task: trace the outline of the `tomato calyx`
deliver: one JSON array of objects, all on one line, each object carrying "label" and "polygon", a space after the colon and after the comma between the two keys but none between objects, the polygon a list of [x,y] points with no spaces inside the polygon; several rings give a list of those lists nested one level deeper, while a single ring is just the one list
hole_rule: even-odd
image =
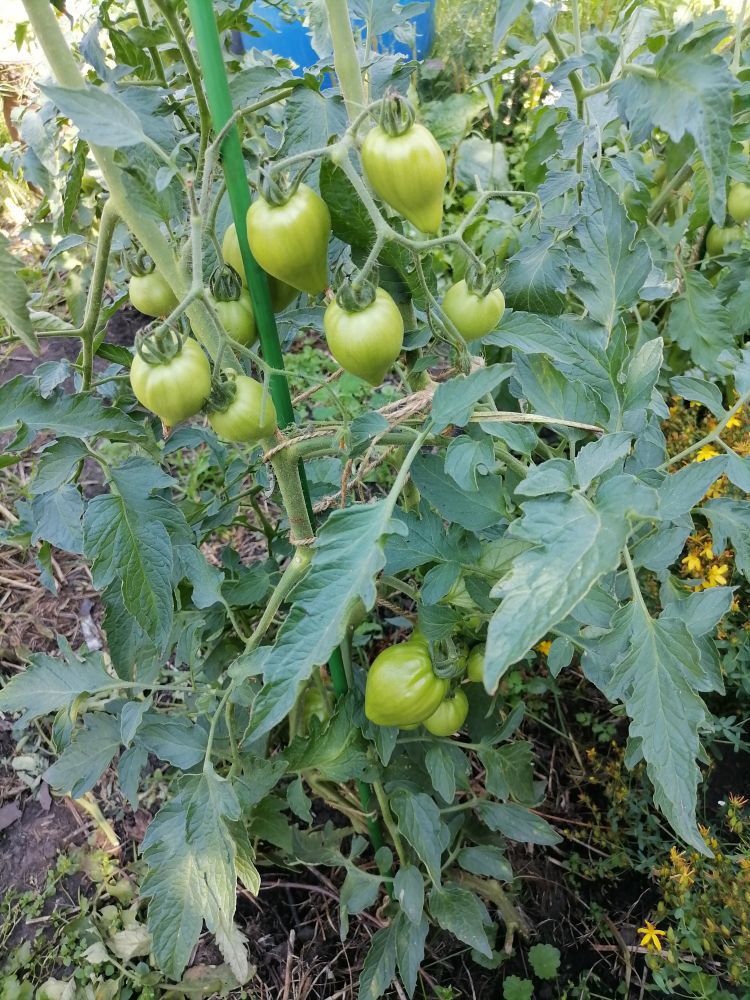
[{"label": "tomato calyx", "polygon": [[443,679],[452,680],[463,675],[466,669],[467,651],[462,644],[458,644],[448,637],[431,646],[431,651],[433,663],[433,669],[436,676]]},{"label": "tomato calyx", "polygon": [[216,302],[227,302],[239,300],[242,289],[242,283],[239,273],[230,265],[225,263],[217,265],[212,273],[209,282],[210,294]]},{"label": "tomato calyx", "polygon": [[125,250],[121,253],[122,262],[131,277],[142,277],[150,274],[155,271],[155,264],[152,258],[147,253],[144,248],[134,244],[130,250]]},{"label": "tomato calyx", "polygon": [[167,363],[179,354],[182,350],[186,334],[172,326],[159,322],[148,325],[137,334],[135,340],[136,352],[145,363],[155,366]]},{"label": "tomato calyx", "polygon": [[336,302],[346,313],[353,313],[360,312],[366,309],[374,302],[377,292],[377,264],[371,269],[369,277],[364,277],[360,274],[354,277],[345,276],[340,279],[335,295]]},{"label": "tomato calyx", "polygon": [[485,298],[495,288],[498,283],[498,270],[495,256],[489,265],[480,267],[474,262],[470,262],[466,270],[465,279],[468,290],[473,294],[480,298]]},{"label": "tomato calyx", "polygon": [[309,164],[292,176],[287,173],[276,173],[271,166],[261,166],[260,171],[259,185],[258,189],[261,197],[272,206],[280,207],[286,204],[296,193],[309,168]]},{"label": "tomato calyx", "polygon": [[212,380],[211,391],[205,406],[206,411],[210,413],[217,412],[224,412],[229,409],[236,397],[237,391],[235,380],[236,373],[230,369],[225,369],[219,375]]},{"label": "tomato calyx", "polygon": [[392,137],[397,137],[407,132],[415,122],[416,115],[413,105],[397,91],[390,91],[384,98],[381,107],[380,125],[387,134]]}]

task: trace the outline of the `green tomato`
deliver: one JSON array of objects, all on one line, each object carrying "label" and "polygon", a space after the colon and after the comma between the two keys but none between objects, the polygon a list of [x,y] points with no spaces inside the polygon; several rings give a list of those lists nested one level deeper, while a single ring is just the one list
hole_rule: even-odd
[{"label": "green tomato", "polygon": [[168,283],[158,271],[155,270],[148,274],[132,276],[129,283],[129,294],[132,305],[143,314],[153,317],[165,317],[174,310],[178,303],[177,299]]},{"label": "green tomato", "polygon": [[251,205],[247,214],[247,232],[251,250],[261,267],[269,274],[300,290],[312,295],[322,292],[328,284],[328,263],[327,252],[331,229],[330,213],[323,199],[306,185],[301,184],[283,205],[274,205],[259,196]]},{"label": "green tomato", "polygon": [[727,208],[730,215],[739,223],[743,223],[750,218],[750,185],[742,183],[735,183],[731,185],[727,203]]},{"label": "green tomato", "polygon": [[469,681],[476,683],[483,683],[484,677],[485,644],[479,644],[470,650],[467,666],[467,677]]},{"label": "green tomato", "polygon": [[482,338],[495,329],[502,317],[505,309],[505,300],[502,291],[494,289],[484,296],[477,295],[469,289],[466,280],[462,279],[448,289],[442,301],[442,308],[446,315],[453,323],[466,341],[470,342]]},{"label": "green tomato", "polygon": [[235,396],[226,409],[210,411],[208,419],[217,436],[226,441],[239,442],[255,442],[272,436],[277,428],[277,416],[273,402],[262,383],[245,375],[227,373],[233,379],[235,387]]},{"label": "green tomato", "polygon": [[711,256],[717,256],[722,254],[726,245],[741,240],[743,233],[742,229],[738,226],[730,227],[720,227],[713,224],[708,233],[706,239],[706,251]]},{"label": "green tomato", "polygon": [[196,414],[206,401],[211,389],[211,369],[206,355],[196,340],[186,339],[177,353],[166,362],[153,364],[145,361],[139,353],[135,354],[130,371],[130,381],[135,396],[142,405],[160,417],[165,424],[170,427]]},{"label": "green tomato", "polygon": [[[222,243],[222,255],[225,262],[233,267],[238,273],[244,285],[247,286],[247,282],[235,226],[231,224],[225,232]],[[298,290],[270,275],[267,276],[273,311],[280,312],[298,296]]]},{"label": "green tomato", "polygon": [[379,654],[372,664],[367,675],[365,695],[365,715],[377,725],[405,727],[422,722],[431,716],[443,700],[448,690],[449,682],[435,675],[428,647],[424,642],[412,641],[391,646]]},{"label": "green tomato", "polygon": [[316,685],[308,687],[303,697],[302,708],[302,714],[305,733],[309,730],[313,718],[317,718],[321,723],[325,723],[329,715],[328,710],[323,693]]},{"label": "green tomato", "polygon": [[219,301],[210,296],[212,304],[224,329],[232,339],[243,345],[251,344],[256,338],[256,326],[250,296],[246,289],[242,288],[239,298],[235,300]]},{"label": "green tomato", "polygon": [[374,300],[367,306],[358,312],[348,312],[334,300],[328,305],[324,317],[324,329],[328,346],[335,360],[347,371],[378,387],[387,373],[402,350],[404,329],[403,319],[393,299],[385,290],[378,288]]},{"label": "green tomato", "polygon": [[454,693],[444,699],[433,714],[424,721],[425,728],[435,736],[445,737],[453,735],[459,731],[463,725],[468,714],[469,706],[466,694],[458,688]]},{"label": "green tomato", "polygon": [[368,181],[379,197],[421,231],[427,233],[438,233],[441,224],[443,211],[443,191],[447,175],[446,158],[433,135],[422,125],[414,124],[400,135],[391,136],[379,125],[374,127],[365,138],[361,151],[362,164]]}]

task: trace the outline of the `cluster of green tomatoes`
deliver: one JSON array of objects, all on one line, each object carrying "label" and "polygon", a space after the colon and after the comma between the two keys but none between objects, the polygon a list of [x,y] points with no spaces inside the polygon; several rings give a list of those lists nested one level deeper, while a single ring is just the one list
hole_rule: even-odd
[{"label": "cluster of green tomatoes", "polygon": [[[271,401],[257,380],[229,372],[213,385],[208,360],[195,340],[162,336],[162,344],[149,345],[141,339],[131,370],[131,383],[137,399],[170,426],[206,408],[211,425],[222,438],[238,441],[258,440],[274,431],[276,416]],[[300,291],[315,297],[328,287],[328,248],[331,235],[331,217],[324,199],[299,179],[282,181],[266,171],[259,194],[246,213],[247,238],[254,258],[267,274],[273,310],[282,311]],[[414,120],[413,111],[403,114],[404,101],[399,96],[390,106],[386,100],[382,120],[367,133],[360,151],[363,170],[370,187],[382,201],[423,233],[437,234],[443,218],[443,190],[448,172],[444,155],[432,134]],[[403,316],[391,295],[362,275],[343,282],[324,312],[324,330],[329,351],[344,369],[374,386],[380,385],[402,351],[404,334]],[[257,332],[236,230],[232,224],[223,236],[222,251],[224,262],[212,275],[209,300],[230,340],[244,347],[255,341]],[[441,309],[466,341],[481,339],[498,325],[505,308],[503,293],[484,276],[476,278],[472,272],[446,290]],[[156,269],[146,270],[142,262],[131,265],[130,298],[134,306],[147,315],[165,317],[178,306],[171,288]]]},{"label": "cluster of green tomatoes", "polygon": [[454,735],[462,728],[469,711],[469,702],[461,686],[463,680],[474,683],[483,683],[485,646],[477,645],[467,654],[460,654],[454,657],[446,670],[436,671],[428,642],[419,631],[415,630],[407,641],[386,648],[374,660],[367,675],[365,695],[365,713],[368,719],[378,725],[410,730],[422,725],[433,735],[443,737]]},{"label": "cluster of green tomatoes", "polygon": [[712,225],[706,236],[706,252],[711,256],[720,256],[728,244],[735,243],[741,239],[743,234],[742,226],[750,217],[750,185],[739,182],[733,182],[730,187],[727,199],[727,211],[736,224],[723,226]]}]

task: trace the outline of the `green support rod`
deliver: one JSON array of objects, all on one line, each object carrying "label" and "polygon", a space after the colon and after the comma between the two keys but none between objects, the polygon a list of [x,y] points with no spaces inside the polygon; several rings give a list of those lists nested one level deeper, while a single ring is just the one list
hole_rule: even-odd
[{"label": "green support rod", "polygon": [[[274,368],[283,369],[284,363],[270,297],[266,275],[254,259],[247,239],[246,216],[251,201],[239,134],[236,125],[227,134],[222,144],[221,159],[233,217],[264,358]],[[233,110],[217,26],[211,0],[188,0],[188,8],[195,38],[214,130],[218,133],[231,117]],[[270,391],[281,426],[293,423],[294,415],[287,379],[281,375],[273,375],[270,380]],[[348,689],[341,652],[337,649],[330,658],[329,665],[335,694],[338,698]],[[380,827],[376,819],[368,814],[367,821],[373,847],[377,850],[383,843]],[[359,793],[364,811],[369,814],[371,795],[367,785],[359,783]],[[312,512],[304,469],[300,466],[300,477],[307,507],[312,521]]]}]

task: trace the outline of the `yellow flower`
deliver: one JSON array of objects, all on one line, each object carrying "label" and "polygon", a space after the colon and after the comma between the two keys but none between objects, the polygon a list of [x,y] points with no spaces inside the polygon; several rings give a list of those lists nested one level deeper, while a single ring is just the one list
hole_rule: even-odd
[{"label": "yellow flower", "polygon": [[690,553],[680,561],[685,568],[686,571],[692,575],[701,575],[703,568],[702,563],[697,553]]},{"label": "yellow flower", "polygon": [[722,564],[709,567],[707,576],[703,584],[703,588],[707,589],[719,586],[725,586],[728,582],[729,568],[727,564]]},{"label": "yellow flower", "polygon": [[656,928],[650,921],[646,920],[644,927],[638,928],[637,933],[642,934],[641,946],[646,948],[650,951],[654,950],[661,951],[662,945],[660,939],[661,936],[666,936],[666,932]]},{"label": "yellow flower", "polygon": [[742,414],[742,409],[741,409],[729,419],[726,425],[726,428],[729,429],[737,428],[742,426],[742,421],[740,418],[741,412]]},{"label": "yellow flower", "polygon": [[711,544],[707,544],[703,547],[702,552],[703,556],[708,560],[711,561],[715,558]]},{"label": "yellow flower", "polygon": [[695,456],[694,461],[700,462],[708,460],[719,455],[719,451],[715,449],[712,445],[705,445],[699,450]]},{"label": "yellow flower", "polygon": [[551,646],[551,641],[547,640],[543,640],[535,647],[537,651],[543,654],[544,656],[548,656]]}]

